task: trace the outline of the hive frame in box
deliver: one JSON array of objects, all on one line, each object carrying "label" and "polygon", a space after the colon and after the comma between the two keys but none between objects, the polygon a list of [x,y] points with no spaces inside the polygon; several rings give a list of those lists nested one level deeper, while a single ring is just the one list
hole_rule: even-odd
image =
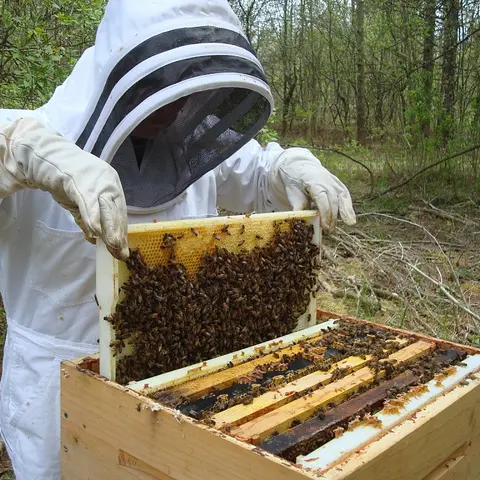
[{"label": "hive frame in box", "polygon": [[[121,386],[98,375],[98,356],[63,362],[61,376],[62,442],[62,478],[73,480],[92,478],[183,480],[252,480],[260,478],[264,480],[299,480],[303,479],[346,480],[447,480],[455,478],[463,480],[478,480],[480,472],[480,379],[470,379],[468,385],[446,386],[445,391],[385,431],[379,431],[378,435],[360,448],[341,453],[343,443],[350,444],[348,436],[334,440],[339,450],[337,458],[324,469],[311,467],[317,459],[295,465],[189,418],[127,387]],[[319,320],[344,318],[401,334],[413,335],[419,341],[436,343],[443,348],[464,348],[473,358],[479,354],[478,350],[342,316],[318,311]],[[272,343],[271,348],[282,348],[283,343]],[[314,329],[309,329],[307,336],[314,333]]]},{"label": "hive frame in box", "polygon": [[[145,242],[156,242],[160,253],[160,239],[165,233],[190,232],[193,227],[196,234],[190,233],[189,243],[184,243],[184,255],[191,255],[191,250],[188,246],[196,242],[203,244],[204,248],[201,252],[212,251],[216,245],[235,251],[245,248],[250,249],[257,245],[266,244],[273,234],[273,222],[295,219],[303,220],[314,227],[312,242],[321,248],[321,232],[319,215],[317,211],[293,211],[262,214],[242,215],[173,221],[169,221],[145,224],[129,225],[128,235],[130,248],[135,248]],[[120,354],[114,357],[113,350],[110,346],[115,339],[114,331],[110,323],[103,319],[114,312],[117,304],[122,299],[121,286],[128,279],[129,273],[125,264],[112,257],[101,240],[97,240],[96,271],[96,292],[99,310],[100,373],[108,379],[115,380],[116,376],[116,362],[131,351],[127,348]],[[316,296],[313,292],[307,311],[299,318],[296,330],[301,330],[315,324],[316,310]],[[212,237],[212,232],[220,230],[225,224],[233,228],[242,228],[242,238],[246,237],[247,241],[241,246],[234,243],[238,230],[221,242]],[[259,241],[253,241],[259,228],[266,230],[270,238],[266,235]],[[151,250],[147,262],[155,263]],[[209,233],[205,237],[200,236],[204,231]],[[178,260],[182,262],[181,251]]]},{"label": "hive frame in box", "polygon": [[[380,420],[380,426],[368,424],[359,426],[302,457],[297,457],[297,464],[320,472],[327,471],[356,451],[369,445],[377,438],[383,435],[412,415],[457,386],[469,376],[480,371],[480,354],[472,349],[469,355],[455,371],[440,381],[435,379],[425,384],[426,390],[420,389],[395,413],[376,413],[371,418]],[[289,347],[299,342],[315,338],[323,331],[335,329],[335,320],[331,319],[308,329],[282,337],[275,341],[259,345],[187,368],[181,369],[129,385],[130,388],[144,395],[151,395],[160,391],[174,390],[187,396],[187,391],[198,391],[202,381],[214,385],[219,384],[213,375],[217,372],[224,380],[229,369],[240,363],[248,362],[255,355],[266,355],[275,351]],[[302,382],[298,379],[278,390],[267,400],[258,402],[258,412],[266,410],[268,403],[282,405],[282,391],[298,388]],[[249,407],[237,406],[211,418],[240,419],[242,410],[249,419],[256,408],[251,403]],[[438,340],[420,339],[417,343],[404,347],[403,351],[420,352],[428,352],[428,345],[439,344]],[[232,434],[238,439],[242,439],[242,427],[238,428],[232,423]],[[291,405],[298,402],[301,409],[311,401],[305,402],[300,399],[284,405],[292,410]],[[341,388],[338,381],[331,384],[332,390],[338,392]],[[256,418],[246,424],[252,424],[255,431]],[[261,413],[257,420],[266,417]],[[217,427],[220,428],[222,422],[217,421]],[[187,388],[190,381],[192,388]],[[286,397],[293,393],[288,391]],[[359,367],[368,363],[362,363]]]}]

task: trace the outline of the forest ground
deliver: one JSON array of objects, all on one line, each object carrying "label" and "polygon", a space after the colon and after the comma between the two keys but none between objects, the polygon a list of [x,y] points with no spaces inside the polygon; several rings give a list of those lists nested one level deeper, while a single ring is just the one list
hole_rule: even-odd
[{"label": "forest ground", "polygon": [[[347,184],[355,201],[358,220],[355,226],[347,227],[340,222],[334,233],[324,236],[323,259],[320,275],[321,288],[317,305],[324,310],[346,314],[459,342],[480,346],[480,218],[478,178],[475,171],[462,164],[447,165],[438,170],[428,172],[418,180],[391,194],[372,199],[369,195],[372,187],[370,177],[366,169],[337,154],[321,155],[322,162]],[[407,170],[403,161],[388,154],[372,150],[367,153],[356,151],[347,153],[370,168],[376,193],[411,174],[411,163]],[[3,451],[0,461],[0,478],[6,480],[12,479],[7,454]],[[4,313],[0,303],[0,355],[2,351],[5,334]]]},{"label": "forest ground", "polygon": [[322,309],[343,313],[464,343],[480,346],[480,203],[480,180],[477,168],[478,156],[463,156],[428,171],[403,187],[383,196],[380,192],[397,185],[434,161],[431,157],[414,163],[406,152],[396,156],[393,152],[371,149],[351,153],[351,157],[360,161],[371,170],[371,178],[365,168],[339,155],[324,155],[323,163],[338,175],[351,190],[357,214],[357,224],[351,228],[340,224],[335,232],[324,237],[324,260],[320,275],[322,289],[318,302]]},{"label": "forest ground", "polygon": [[[4,444],[0,441],[0,479],[5,480],[12,480],[15,478],[12,472],[10,467],[10,463]],[[6,331],[5,314],[2,303],[1,298],[0,299],[0,356],[3,361],[3,347],[5,340]]]}]

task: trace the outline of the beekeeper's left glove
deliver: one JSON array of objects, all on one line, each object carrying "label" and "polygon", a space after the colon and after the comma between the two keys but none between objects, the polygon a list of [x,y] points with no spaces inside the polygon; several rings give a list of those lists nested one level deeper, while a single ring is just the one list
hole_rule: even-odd
[{"label": "beekeeper's left glove", "polygon": [[71,212],[76,222],[84,232],[87,239],[93,242],[95,238],[102,238],[111,254],[120,259],[126,259],[129,254],[127,239],[128,218],[125,197],[117,172],[107,163],[84,151],[57,133],[46,128],[38,120],[31,118],[24,118],[0,127],[0,198],[10,195],[23,188],[33,188],[48,191],[60,205]]},{"label": "beekeeper's left glove", "polygon": [[334,229],[338,216],[348,225],[356,224],[356,216],[353,208],[351,196],[345,185],[335,176],[322,166],[320,162],[309,150],[302,148],[291,148],[284,151],[276,160],[269,174],[269,185],[272,192],[278,202],[295,210],[304,210],[312,207],[318,209],[322,228],[328,231]]}]

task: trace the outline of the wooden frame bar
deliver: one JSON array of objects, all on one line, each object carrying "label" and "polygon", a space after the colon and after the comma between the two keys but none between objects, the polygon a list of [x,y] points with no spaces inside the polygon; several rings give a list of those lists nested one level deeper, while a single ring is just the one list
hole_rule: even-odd
[{"label": "wooden frame bar", "polygon": [[279,350],[275,352],[232,367],[232,368],[215,373],[207,377],[203,377],[195,381],[189,382],[167,391],[173,397],[187,397],[193,400],[216,390],[227,388],[237,381],[239,377],[247,376],[253,372],[256,368],[273,362],[277,362],[283,355],[292,356],[303,351],[305,345],[317,341],[321,339],[322,333],[321,330],[317,335],[308,339],[302,344],[298,344]]},{"label": "wooden frame bar", "polygon": [[284,433],[262,442],[261,448],[278,456],[286,457],[293,462],[296,460],[297,452],[289,454],[289,451],[297,450],[301,444],[312,443],[317,438],[321,437],[327,430],[331,430],[348,422],[352,417],[383,403],[389,389],[399,387],[404,388],[412,385],[419,380],[419,377],[409,371],[391,380],[384,383],[377,387],[341,404],[327,412],[321,417],[315,417],[296,427],[291,429]]},{"label": "wooden frame bar", "polygon": [[270,391],[254,399],[252,403],[248,405],[237,405],[226,410],[211,417],[216,427],[221,429],[230,426],[234,426],[240,423],[244,423],[288,403],[291,398],[303,393],[312,388],[316,388],[330,384],[332,380],[334,371],[339,368],[354,372],[363,367],[372,357],[367,355],[364,359],[357,357],[350,357],[339,362],[334,363],[328,372],[317,371],[296,380],[276,390]]},{"label": "wooden frame bar", "polygon": [[[303,421],[308,419],[313,413],[331,403],[337,403],[348,395],[357,391],[362,387],[372,383],[374,379],[382,376],[383,370],[376,374],[370,367],[365,367],[323,388],[316,390],[308,397],[302,397],[260,417],[231,430],[231,434],[237,438],[256,444],[264,440],[274,432],[282,432],[289,428],[295,420]],[[409,362],[432,351],[434,345],[429,342],[419,341],[389,356],[388,360],[395,360],[399,363]]]},{"label": "wooden frame bar", "polygon": [[[321,418],[315,417],[283,433],[263,442],[260,447],[269,452],[295,462],[300,446],[308,443],[311,449],[318,439],[325,441],[325,434],[337,427],[344,427],[352,420],[362,414],[370,411],[378,406],[382,407],[386,401],[389,390],[393,389],[397,391],[416,384],[420,381],[420,377],[410,371],[407,371],[349,400],[326,412]],[[465,358],[466,353],[456,349],[451,349],[440,355],[442,363],[446,365]]]},{"label": "wooden frame bar", "polygon": [[334,329],[335,320],[322,322],[322,323],[288,335],[279,340],[268,341],[256,346],[251,347],[187,367],[129,384],[129,388],[143,394],[148,395],[161,389],[171,389],[176,386],[183,385],[187,382],[202,378],[208,375],[212,378],[215,373],[225,369],[226,365],[230,364],[234,366],[242,364],[247,361],[256,358],[260,354],[264,355],[275,352],[281,349],[299,342],[308,341],[330,329]]}]

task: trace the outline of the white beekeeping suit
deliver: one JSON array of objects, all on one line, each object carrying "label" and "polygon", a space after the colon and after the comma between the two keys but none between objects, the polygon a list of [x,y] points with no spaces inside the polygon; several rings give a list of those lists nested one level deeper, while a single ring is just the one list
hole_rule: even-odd
[{"label": "white beekeeping suit", "polygon": [[[8,322],[1,387],[1,430],[18,480],[60,479],[59,361],[98,351],[98,314],[95,300],[95,249],[84,237],[104,237],[113,255],[125,258],[126,208],[129,222],[182,219],[217,215],[217,205],[236,211],[265,211],[307,208],[313,202],[320,209],[323,227],[332,227],[339,213],[348,224],[356,221],[348,190],[305,149],[282,150],[276,143],[263,149],[252,138],[266,123],[272,109],[272,97],[261,66],[226,0],[110,0],[97,34],[95,46],[85,51],[68,78],[46,105],[34,112],[0,110],[0,122],[13,122],[0,128],[0,286]],[[29,117],[35,118],[73,143],[68,143]]]}]

